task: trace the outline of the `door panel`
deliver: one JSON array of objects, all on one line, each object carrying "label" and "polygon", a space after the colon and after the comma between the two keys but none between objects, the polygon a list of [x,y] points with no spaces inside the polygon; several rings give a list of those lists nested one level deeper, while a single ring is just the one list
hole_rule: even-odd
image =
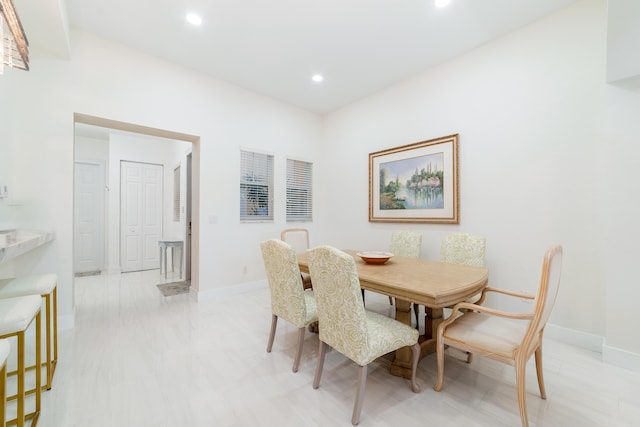
[{"label": "door panel", "polygon": [[101,163],[76,162],[75,166],[74,231],[74,273],[81,273],[99,271],[104,267],[104,167]]},{"label": "door panel", "polygon": [[163,166],[133,162],[121,161],[121,170],[121,271],[126,272],[153,269],[159,268],[158,240],[160,240],[162,233],[162,186]]}]

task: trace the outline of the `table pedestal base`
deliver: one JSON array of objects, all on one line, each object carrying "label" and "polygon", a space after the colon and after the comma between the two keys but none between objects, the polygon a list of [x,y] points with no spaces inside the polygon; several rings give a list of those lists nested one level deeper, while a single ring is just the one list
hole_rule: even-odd
[{"label": "table pedestal base", "polygon": [[[436,351],[436,338],[437,327],[443,319],[443,308],[436,309],[425,307],[426,314],[425,317],[425,334],[419,337],[419,341],[421,349],[420,359]],[[412,356],[410,347],[403,347],[395,351],[395,357],[391,365],[390,370],[391,374],[409,379],[411,379],[411,360]],[[412,307],[410,302],[401,300],[396,297],[396,320],[411,326],[412,318]]]}]

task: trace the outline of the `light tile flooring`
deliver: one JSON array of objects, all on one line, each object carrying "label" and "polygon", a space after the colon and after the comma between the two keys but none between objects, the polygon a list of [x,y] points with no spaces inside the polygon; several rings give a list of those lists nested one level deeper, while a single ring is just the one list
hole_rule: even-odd
[{"label": "light tile flooring", "polygon": [[[269,291],[265,289],[198,303],[186,295],[163,297],[155,285],[161,281],[157,271],[107,276],[90,276],[76,279],[76,328],[60,334],[60,358],[52,390],[43,393],[40,427],[211,426],[350,426],[357,372],[354,364],[335,351],[327,353],[320,389],[312,389],[318,340],[316,334],[307,334],[299,372],[291,373],[297,330],[280,320],[272,354],[265,352],[270,322]],[[446,360],[444,389],[438,393],[433,390],[436,368],[435,357],[431,355],[420,362],[418,376],[423,391],[417,395],[411,392],[408,381],[389,375],[387,360],[375,361],[370,368],[360,426],[442,425],[451,426],[520,426],[513,368],[478,356],[471,365],[460,362],[461,354],[452,349]],[[544,365],[548,399],[544,401],[539,398],[534,368],[530,364],[527,371],[527,400],[531,426],[640,426],[640,374],[601,363],[600,355],[547,339],[545,343]],[[367,292],[367,307],[384,313],[391,311],[387,297]]]}]

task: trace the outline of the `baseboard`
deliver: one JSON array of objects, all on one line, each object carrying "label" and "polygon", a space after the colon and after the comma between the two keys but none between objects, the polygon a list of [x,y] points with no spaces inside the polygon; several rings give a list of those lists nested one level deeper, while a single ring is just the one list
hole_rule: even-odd
[{"label": "baseboard", "polygon": [[237,285],[229,286],[205,291],[191,292],[192,298],[199,302],[210,300],[226,296],[235,295],[259,289],[268,288],[268,283],[266,279],[258,281],[242,283]]},{"label": "baseboard", "polygon": [[602,336],[579,331],[547,323],[544,334],[546,337],[595,352],[602,353],[603,349],[603,342],[604,340]]},{"label": "baseboard", "polygon": [[603,361],[606,363],[627,369],[636,372],[640,372],[640,354],[634,353],[614,347],[607,345],[605,340],[603,347]]}]

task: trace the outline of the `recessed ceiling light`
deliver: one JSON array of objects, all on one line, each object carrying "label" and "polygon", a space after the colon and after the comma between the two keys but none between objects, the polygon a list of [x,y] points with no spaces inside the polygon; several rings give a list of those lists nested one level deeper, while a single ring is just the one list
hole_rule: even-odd
[{"label": "recessed ceiling light", "polygon": [[434,4],[435,6],[436,7],[441,8],[445,7],[450,4],[451,0],[435,0]]},{"label": "recessed ceiling light", "polygon": [[195,26],[197,26],[201,25],[202,22],[202,18],[198,15],[194,13],[188,13],[186,16],[187,21],[191,24]]},{"label": "recessed ceiling light", "polygon": [[312,80],[317,83],[321,82],[325,79],[324,78],[323,76],[319,74],[316,74],[312,76]]}]

